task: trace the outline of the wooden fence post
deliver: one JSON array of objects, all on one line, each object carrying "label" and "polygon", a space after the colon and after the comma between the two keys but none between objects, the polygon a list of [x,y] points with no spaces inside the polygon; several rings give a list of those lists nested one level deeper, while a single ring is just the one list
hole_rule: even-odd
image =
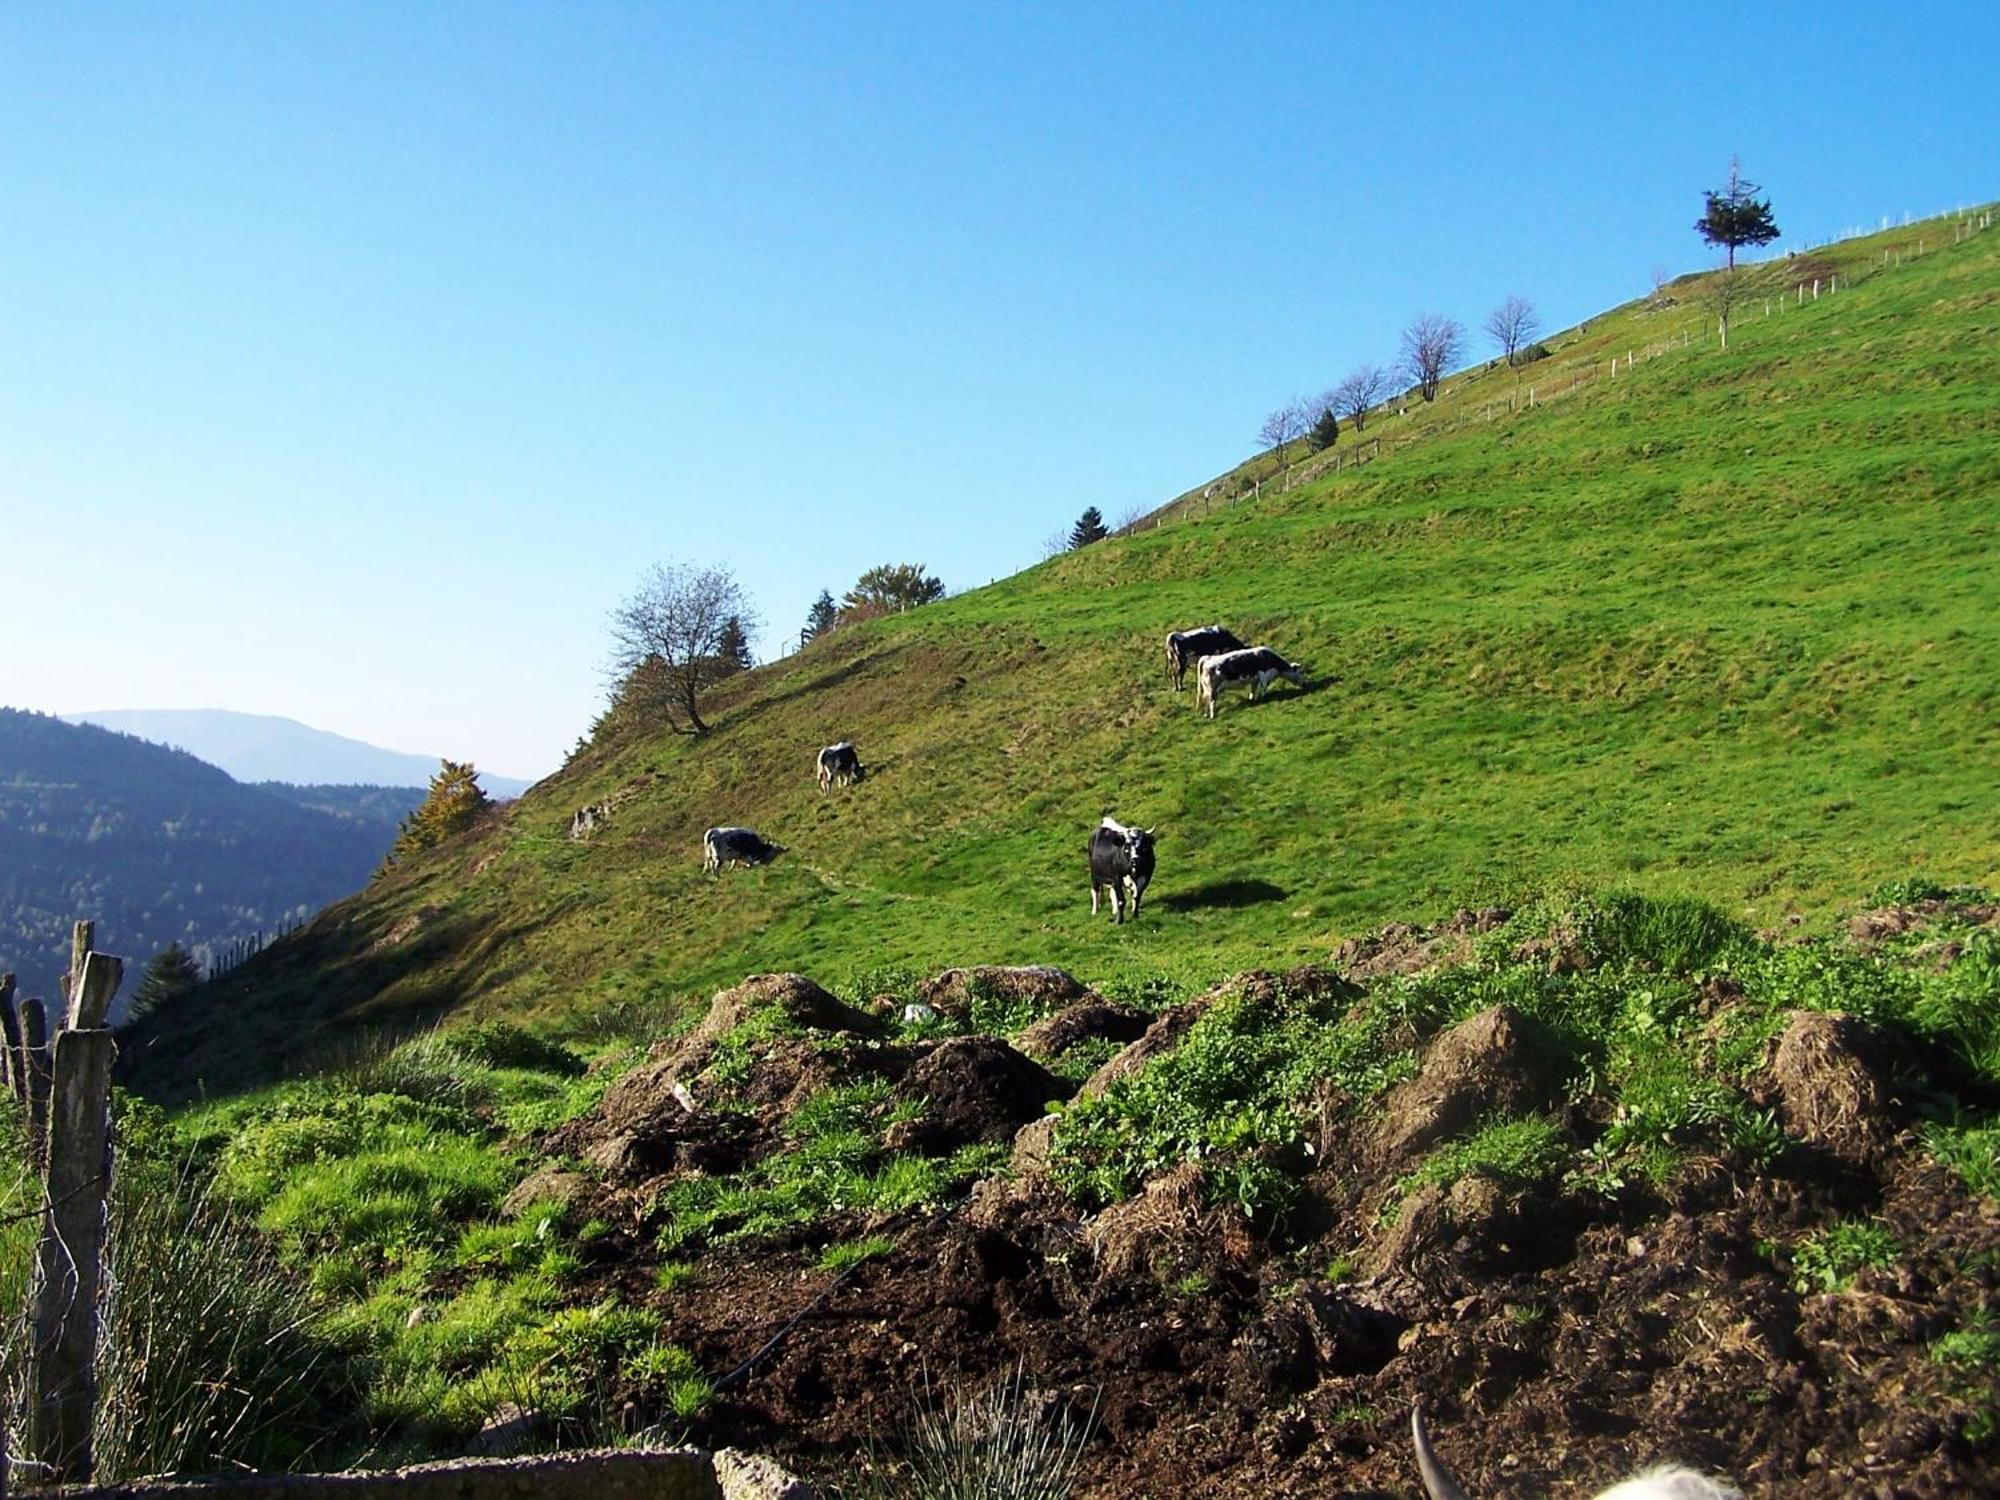
[{"label": "wooden fence post", "polygon": [[56,1035],[43,1223],[31,1293],[30,1451],[50,1468],[51,1478],[60,1483],[88,1481],[92,1474],[97,1334],[110,1183],[110,1071],[116,1048],[110,1031],[65,1029]]},{"label": "wooden fence post", "polygon": [[35,1170],[40,1171],[46,1162],[46,1132],[50,1078],[46,1011],[42,1001],[31,997],[20,1002],[19,1021],[22,1035],[21,1060],[23,1065],[30,1158]]},{"label": "wooden fence post", "polygon": [[26,1107],[26,1083],[20,1055],[20,1032],[14,1006],[16,976],[10,972],[0,976],[0,1034],[0,1046],[4,1046],[4,1075],[6,1084],[16,1095],[19,1102]]}]

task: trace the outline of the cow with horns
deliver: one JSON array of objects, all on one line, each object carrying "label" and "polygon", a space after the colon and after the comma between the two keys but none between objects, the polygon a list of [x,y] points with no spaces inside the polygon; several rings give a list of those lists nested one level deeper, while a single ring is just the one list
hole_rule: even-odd
[{"label": "cow with horns", "polygon": [[[1647,1470],[1600,1493],[1594,1500],[1741,1500],[1741,1492],[1734,1487],[1683,1467],[1668,1465]],[[1412,1430],[1419,1473],[1429,1500],[1470,1500],[1466,1492],[1430,1446],[1420,1406],[1412,1409]]]},{"label": "cow with horns", "polygon": [[1215,716],[1217,698],[1222,687],[1236,683],[1249,682],[1253,701],[1263,696],[1276,678],[1283,677],[1298,685],[1304,685],[1304,669],[1267,648],[1259,647],[1231,651],[1202,657],[1197,665],[1198,705],[1211,721]]},{"label": "cow with horns", "polygon": [[726,864],[753,865],[767,863],[785,851],[784,847],[770,842],[749,828],[737,826],[707,828],[703,838],[704,870],[711,873],[719,871]]},{"label": "cow with horns", "polygon": [[1183,690],[1186,671],[1205,656],[1243,649],[1244,643],[1225,627],[1218,623],[1182,631],[1170,632],[1166,638],[1166,659],[1168,672],[1176,692]]},{"label": "cow with horns", "polygon": [[846,785],[858,783],[864,779],[866,771],[851,740],[824,747],[818,754],[817,761],[818,782],[824,794],[837,782]]},{"label": "cow with horns", "polygon": [[1093,916],[1099,912],[1100,889],[1108,889],[1114,920],[1122,923],[1128,914],[1136,918],[1142,896],[1155,868],[1155,831],[1148,829],[1128,828],[1107,815],[1093,832],[1088,847]]}]

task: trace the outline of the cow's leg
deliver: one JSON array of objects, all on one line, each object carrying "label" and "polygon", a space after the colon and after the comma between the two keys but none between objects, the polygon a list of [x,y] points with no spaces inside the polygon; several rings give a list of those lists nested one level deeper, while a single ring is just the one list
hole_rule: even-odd
[{"label": "cow's leg", "polygon": [[1141,891],[1135,879],[1129,876],[1125,880],[1129,913],[1134,919],[1138,915]]},{"label": "cow's leg", "polygon": [[1124,914],[1122,902],[1122,880],[1115,879],[1108,887],[1112,911],[1115,923],[1122,923],[1124,919]]},{"label": "cow's leg", "polygon": [[1098,916],[1100,907],[1100,887],[1094,878],[1091,887],[1091,908],[1093,916]]}]

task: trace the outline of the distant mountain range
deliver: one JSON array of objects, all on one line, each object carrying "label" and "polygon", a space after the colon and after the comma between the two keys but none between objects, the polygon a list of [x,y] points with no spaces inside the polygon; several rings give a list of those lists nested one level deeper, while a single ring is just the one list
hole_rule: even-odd
[{"label": "distant mountain range", "polygon": [[17,972],[23,994],[51,997],[66,960],[71,923],[82,917],[97,921],[99,945],[130,960],[120,1000],[129,1000],[145,959],[176,940],[205,962],[242,939],[301,922],[326,904],[364,887],[390,845],[398,823],[425,795],[413,787],[250,786],[183,751],[51,716],[0,708],[0,971]]},{"label": "distant mountain range", "polygon": [[[247,783],[285,782],[297,785],[368,785],[394,787],[426,787],[439,767],[440,757],[391,750],[314,728],[289,718],[215,709],[181,710],[141,710],[115,709],[62,715],[70,724],[89,724],[181,749]],[[518,796],[531,783],[481,770],[480,780],[490,797],[503,800]]]}]

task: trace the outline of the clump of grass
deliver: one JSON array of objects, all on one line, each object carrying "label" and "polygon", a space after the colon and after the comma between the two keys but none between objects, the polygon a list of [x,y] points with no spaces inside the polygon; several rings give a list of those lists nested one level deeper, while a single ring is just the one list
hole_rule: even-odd
[{"label": "clump of grass", "polygon": [[701,1371],[692,1354],[680,1346],[653,1342],[626,1360],[623,1372],[637,1384],[664,1402],[666,1408],[683,1421],[692,1420],[710,1403],[715,1393],[714,1382]]},{"label": "clump of grass", "polygon": [[673,1183],[654,1205],[661,1249],[678,1256],[705,1246],[760,1239],[817,1222],[836,1212],[891,1212],[936,1206],[958,1193],[966,1183],[996,1169],[1009,1153],[1006,1144],[965,1147],[946,1158],[883,1154],[880,1137],[888,1124],[910,1113],[881,1080],[864,1080],[819,1091],[796,1110],[785,1128],[791,1145],[728,1177],[688,1177]]},{"label": "clump of grass", "polygon": [[1988,903],[1994,898],[1983,887],[1967,884],[1945,884],[1926,874],[1917,873],[1878,885],[1868,896],[1866,904],[1873,907],[1910,906],[1933,901],[1952,901],[1974,903]]},{"label": "clump of grass", "polygon": [[824,1248],[816,1262],[818,1269],[839,1272],[888,1254],[894,1246],[889,1236],[875,1235],[852,1241],[837,1242]]},{"label": "clump of grass", "polygon": [[512,1023],[495,1021],[454,1028],[437,1034],[433,1044],[441,1052],[475,1066],[490,1069],[530,1070],[561,1076],[576,1076],[585,1072],[585,1061],[568,1047]]},{"label": "clump of grass", "polygon": [[1967,1116],[1928,1124],[1923,1132],[1926,1145],[1938,1160],[1956,1171],[1967,1190],[2000,1200],[2000,1120],[1976,1122]]},{"label": "clump of grass", "polygon": [[1202,1159],[1214,1197],[1234,1200],[1255,1218],[1282,1214],[1291,1184],[1263,1152],[1296,1148],[1302,1141],[1301,1121],[1292,1103],[1302,1084],[1301,1059],[1319,1056],[1318,1036],[1338,1012],[1321,1003],[1282,997],[1277,1005],[1265,1005],[1238,994],[1218,999],[1190,1030],[1179,1046],[1139,1073],[1065,1112],[1056,1130],[1055,1179],[1066,1192],[1091,1208],[1128,1197],[1149,1177],[1182,1161]]},{"label": "clump of grass", "polygon": [[1018,1370],[1012,1378],[945,1404],[927,1390],[907,1436],[903,1466],[879,1491],[884,1500],[1064,1500],[1072,1493],[1082,1456],[1095,1427],[1095,1411],[1080,1421],[1055,1399],[1039,1399],[1027,1389]]},{"label": "clump of grass", "polygon": [[670,1259],[662,1261],[655,1267],[654,1284],[660,1292],[670,1293],[693,1282],[700,1274],[698,1265],[692,1261]]},{"label": "clump of grass", "polygon": [[2000,1432],[2000,1362],[2000,1329],[1990,1308],[1982,1307],[1964,1326],[1940,1337],[1930,1348],[1930,1357],[1951,1372],[1957,1393],[1974,1408],[1967,1426],[1967,1436],[1976,1442],[1987,1442]]},{"label": "clump of grass", "polygon": [[[335,1440],[348,1371],[325,1336],[297,1281],[215,1191],[211,1176],[179,1148],[156,1110],[120,1096],[120,1162],[111,1200],[109,1298],[103,1310],[95,1452],[97,1477],[112,1484],[149,1474],[210,1472],[227,1467],[290,1468]],[[34,1247],[34,1225],[24,1219],[9,1223],[0,1239],[0,1287],[18,1308]],[[20,1411],[25,1379],[25,1329],[7,1340],[5,1383]]]},{"label": "clump of grass", "polygon": [[1903,1251],[1888,1227],[1869,1220],[1847,1220],[1802,1238],[1791,1250],[1791,1286],[1796,1293],[1835,1292],[1845,1289],[1862,1269],[1888,1267]]},{"label": "clump of grass", "polygon": [[1555,1123],[1538,1117],[1491,1122],[1433,1152],[1419,1167],[1396,1181],[1380,1210],[1381,1221],[1391,1221],[1408,1195],[1430,1185],[1448,1187],[1468,1175],[1482,1175],[1511,1186],[1528,1186],[1551,1178],[1568,1153],[1567,1143]]}]

